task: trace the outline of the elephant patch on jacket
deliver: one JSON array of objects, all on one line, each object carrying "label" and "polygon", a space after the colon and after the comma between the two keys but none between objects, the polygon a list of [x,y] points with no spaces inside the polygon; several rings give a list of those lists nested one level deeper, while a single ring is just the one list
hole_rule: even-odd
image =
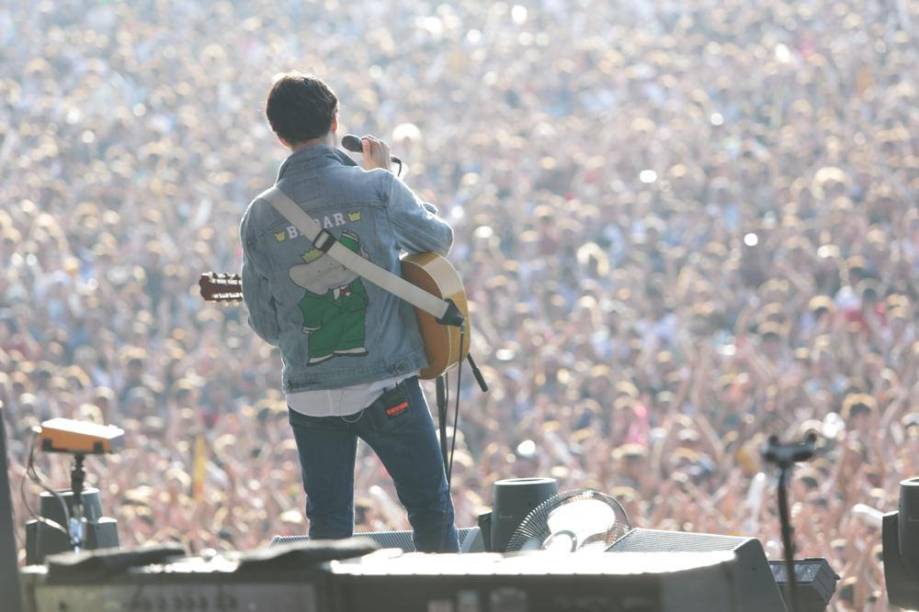
[{"label": "elephant patch on jacket", "polygon": [[[365,323],[368,301],[367,293],[361,277],[315,248],[303,254],[303,263],[290,267],[289,276],[295,284],[306,290],[299,304],[303,320],[302,332],[309,336],[308,351],[309,358],[308,365],[316,365],[337,356],[366,356],[368,352],[365,346]],[[351,250],[364,256],[358,235],[346,230],[339,239],[340,243]]]}]

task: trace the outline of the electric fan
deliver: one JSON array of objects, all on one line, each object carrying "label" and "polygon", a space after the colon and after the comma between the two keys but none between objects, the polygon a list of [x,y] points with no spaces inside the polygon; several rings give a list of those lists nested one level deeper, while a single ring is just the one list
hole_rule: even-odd
[{"label": "electric fan", "polygon": [[535,507],[524,519],[515,531],[506,548],[506,552],[538,550],[558,552],[605,551],[608,547],[631,529],[627,513],[618,501],[612,497],[591,489],[580,489],[558,494]]}]

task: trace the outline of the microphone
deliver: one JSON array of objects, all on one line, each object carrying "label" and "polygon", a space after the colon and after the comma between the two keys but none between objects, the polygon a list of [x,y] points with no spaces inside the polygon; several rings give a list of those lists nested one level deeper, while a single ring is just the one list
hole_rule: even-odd
[{"label": "microphone", "polygon": [[[361,140],[359,137],[352,134],[347,134],[341,138],[341,146],[345,149],[352,152],[361,153],[363,152]],[[399,157],[395,156],[391,156],[391,162],[399,165],[400,171],[403,163]]]}]

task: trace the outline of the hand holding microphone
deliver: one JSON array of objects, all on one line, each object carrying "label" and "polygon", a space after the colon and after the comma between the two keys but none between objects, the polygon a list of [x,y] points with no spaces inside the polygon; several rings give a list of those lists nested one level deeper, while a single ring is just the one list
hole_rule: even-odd
[{"label": "hand holding microphone", "polygon": [[379,168],[391,171],[391,163],[398,163],[399,169],[397,174],[401,174],[402,168],[402,161],[397,157],[391,155],[389,145],[373,136],[358,137],[352,134],[347,134],[341,138],[341,147],[352,152],[358,152],[363,154],[362,167],[367,170]]},{"label": "hand holding microphone", "polygon": [[381,168],[387,170],[391,170],[391,158],[389,146],[385,142],[380,140],[373,136],[363,136],[361,140],[363,159],[363,167],[368,170],[375,168]]}]

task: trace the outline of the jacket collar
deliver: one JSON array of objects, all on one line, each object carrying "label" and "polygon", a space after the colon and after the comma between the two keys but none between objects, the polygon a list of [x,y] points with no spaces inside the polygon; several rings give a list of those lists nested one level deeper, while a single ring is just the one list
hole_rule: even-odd
[{"label": "jacket collar", "polygon": [[321,167],[330,165],[334,163],[339,164],[344,163],[339,154],[336,148],[323,144],[312,144],[292,153],[280,166],[278,172],[277,180],[281,179],[291,166]]}]

